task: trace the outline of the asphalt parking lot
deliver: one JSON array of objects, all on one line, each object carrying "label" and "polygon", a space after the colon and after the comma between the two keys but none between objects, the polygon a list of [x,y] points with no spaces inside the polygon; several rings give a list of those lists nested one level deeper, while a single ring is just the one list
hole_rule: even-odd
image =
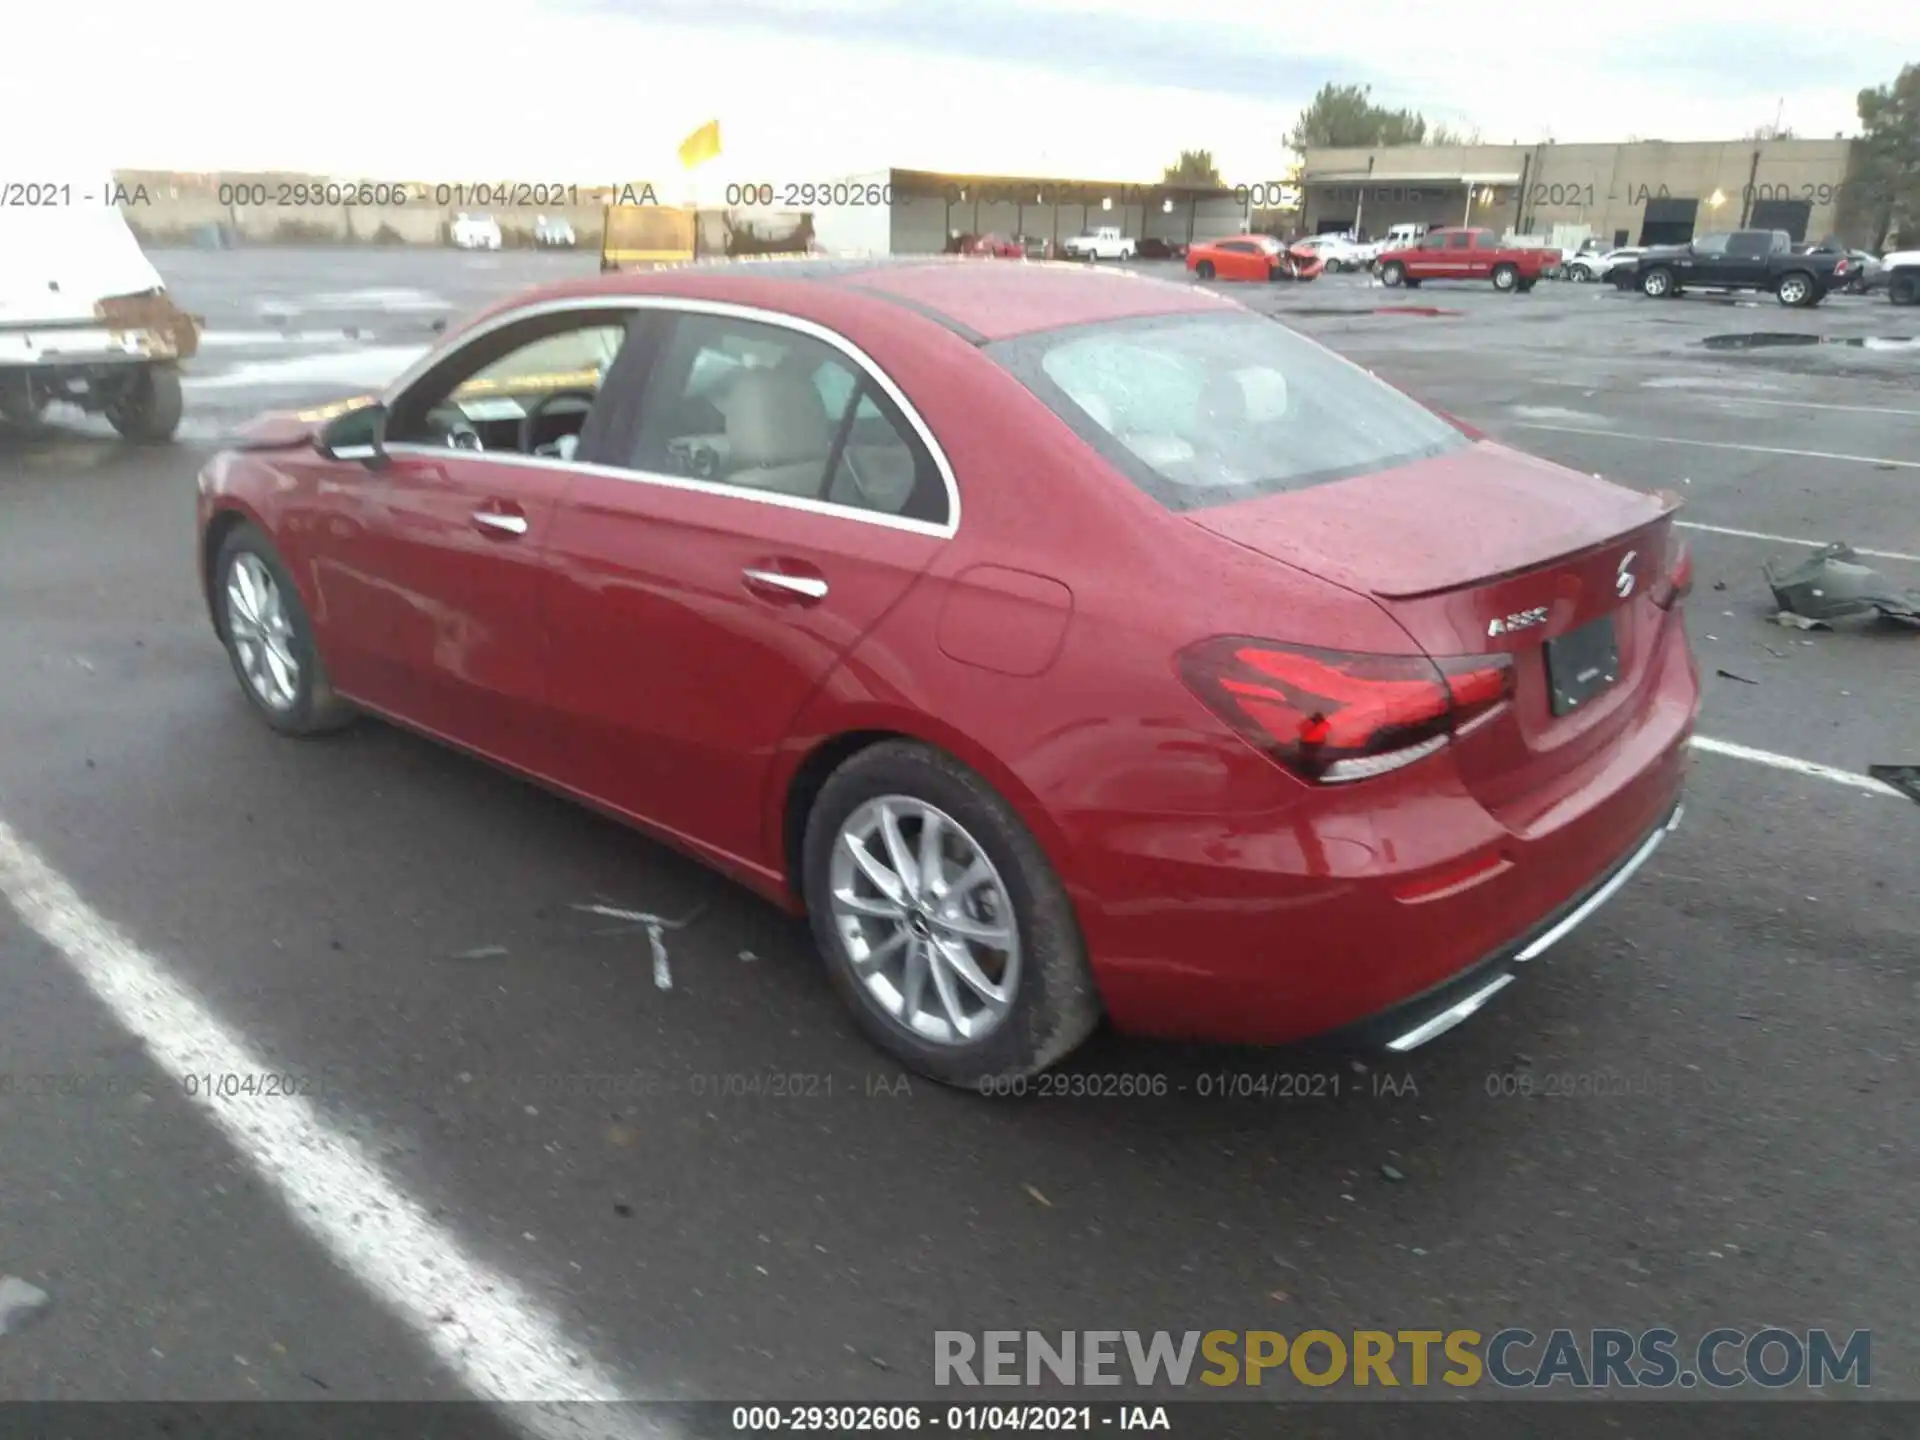
[{"label": "asphalt parking lot", "polygon": [[[1760,563],[1845,538],[1896,584],[1920,587],[1920,349],[1920,313],[1842,296],[1811,312],[1693,295],[1663,303],[1562,282],[1523,296],[1432,284],[1411,295],[1350,276],[1253,289],[1249,300],[1514,446],[1685,498],[1698,575],[1689,621],[1708,695],[1684,826],[1623,893],[1470,1025],[1384,1070],[1323,1053],[1219,1051],[1099,1037],[1074,1071],[1167,1076],[1164,1097],[990,1102],[901,1078],[859,1039],[796,924],[648,841],[460,757],[373,723],[321,744],[279,741],[250,715],[209,627],[192,572],[193,478],[219,431],[254,411],[376,386],[476,305],[539,279],[593,270],[591,256],[268,251],[155,253],[181,303],[209,319],[178,445],[140,450],[74,413],[0,444],[0,924],[0,1206],[0,1269],[52,1297],[38,1323],[0,1339],[0,1397],[47,1399],[444,1399],[481,1377],[515,1394],[527,1355],[634,1396],[844,1400],[931,1397],[934,1330],[1674,1327],[1872,1330],[1875,1396],[1920,1398],[1920,1171],[1914,1141],[1920,946],[1920,806],[1863,781],[1869,763],[1920,763],[1920,634],[1803,633],[1773,625]],[[292,1075],[305,1100],[226,1125],[171,1070]],[[671,917],[672,991],[656,989],[645,935],[574,908],[595,902]],[[1337,1076],[1309,1098],[1201,1096],[1226,1074]],[[368,1220],[377,1249],[320,1243]]]}]

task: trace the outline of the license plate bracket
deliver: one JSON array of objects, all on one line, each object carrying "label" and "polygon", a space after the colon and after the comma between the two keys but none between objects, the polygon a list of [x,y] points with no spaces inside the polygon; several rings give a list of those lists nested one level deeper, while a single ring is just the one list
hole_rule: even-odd
[{"label": "license plate bracket", "polygon": [[1544,649],[1550,692],[1551,713],[1557,717],[1568,714],[1596,698],[1617,682],[1620,668],[1615,620],[1611,613],[1546,642]]}]

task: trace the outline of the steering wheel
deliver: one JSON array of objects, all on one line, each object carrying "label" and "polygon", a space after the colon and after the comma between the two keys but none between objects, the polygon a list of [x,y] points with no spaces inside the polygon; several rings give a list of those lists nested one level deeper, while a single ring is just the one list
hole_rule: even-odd
[{"label": "steering wheel", "polygon": [[437,423],[440,429],[442,443],[451,448],[480,451],[485,448],[478,430],[456,406],[448,405],[435,408],[428,413],[429,423]]},{"label": "steering wheel", "polygon": [[582,401],[588,411],[597,399],[597,392],[581,389],[563,389],[550,392],[526,405],[519,423],[517,449],[522,454],[533,454],[537,422],[551,408],[564,399]]}]

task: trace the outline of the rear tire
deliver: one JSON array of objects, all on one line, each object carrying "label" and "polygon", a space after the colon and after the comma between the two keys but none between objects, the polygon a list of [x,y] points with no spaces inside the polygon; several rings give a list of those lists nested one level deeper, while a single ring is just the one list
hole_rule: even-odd
[{"label": "rear tire", "polygon": [[1820,295],[1817,285],[1812,276],[1803,272],[1791,272],[1781,277],[1776,286],[1776,300],[1783,306],[1791,308],[1810,308],[1819,303]]},{"label": "rear tire", "polygon": [[47,402],[28,375],[22,374],[15,380],[0,379],[0,424],[22,430],[34,430],[40,426]]},{"label": "rear tire", "polygon": [[1494,268],[1491,275],[1492,287],[1501,292],[1513,292],[1519,287],[1520,277],[1517,269],[1513,264],[1503,262]]},{"label": "rear tire", "polygon": [[[332,690],[314,642],[310,623],[293,580],[265,535],[249,522],[236,525],[223,539],[212,566],[212,594],[218,630],[244,694],[270,726],[284,735],[306,737],[338,730],[354,720],[354,710]],[[264,598],[261,577],[266,581],[272,598]],[[290,683],[281,683],[291,669]]]},{"label": "rear tire", "polygon": [[105,414],[114,429],[127,439],[140,443],[164,443],[171,440],[182,418],[183,398],[179,371],[171,365],[146,365],[124,382],[121,389],[105,406]]},{"label": "rear tire", "polygon": [[1577,283],[1587,283],[1593,281],[1594,275],[1590,268],[1583,264],[1576,264],[1568,269],[1568,276]]},{"label": "rear tire", "polygon": [[[949,1085],[979,1088],[1033,1075],[1062,1059],[1090,1035],[1103,1013],[1069,899],[1039,845],[1009,805],[977,774],[944,753],[914,742],[888,740],[856,754],[828,779],[811,809],[803,843],[803,891],[814,935],[836,989],[868,1039],[914,1071]],[[918,815],[931,808],[955,849],[970,848],[991,870],[960,902],[985,894],[986,918],[968,917],[966,923],[1012,930],[1012,953],[1000,955],[997,975],[987,974],[992,948],[966,950],[983,979],[1007,983],[1012,993],[1003,1013],[975,1039],[936,1039],[898,1018],[911,982],[873,979],[891,960],[856,969],[854,946],[867,947],[889,922],[844,904],[866,880],[834,881],[835,858],[848,875],[873,873],[848,859],[880,801],[892,808],[915,881],[906,893],[918,892]],[[973,1002],[982,997],[949,968],[927,976],[913,1014],[937,1028],[948,994]],[[917,909],[910,900],[900,909],[931,918],[937,935],[951,893],[934,886],[931,906]],[[888,861],[884,869],[898,880],[904,869]],[[1012,915],[996,913],[1003,898]],[[916,944],[904,938],[895,954]],[[942,869],[957,862],[943,854]]]},{"label": "rear tire", "polygon": [[1920,274],[1901,273],[1891,277],[1888,286],[1888,295],[1891,305],[1906,306],[1920,303]]},{"label": "rear tire", "polygon": [[1211,281],[1214,277],[1216,272],[1214,266],[1211,262],[1202,260],[1196,265],[1194,272],[1198,279],[1204,281]]}]

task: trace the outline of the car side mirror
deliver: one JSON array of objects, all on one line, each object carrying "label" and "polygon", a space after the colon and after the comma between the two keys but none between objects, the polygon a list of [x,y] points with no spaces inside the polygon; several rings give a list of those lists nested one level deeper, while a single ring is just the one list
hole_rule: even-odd
[{"label": "car side mirror", "polygon": [[375,403],[350,409],[326,424],[314,437],[314,449],[327,458],[340,461],[357,461],[376,469],[386,458],[384,443],[387,415],[384,405]]}]

